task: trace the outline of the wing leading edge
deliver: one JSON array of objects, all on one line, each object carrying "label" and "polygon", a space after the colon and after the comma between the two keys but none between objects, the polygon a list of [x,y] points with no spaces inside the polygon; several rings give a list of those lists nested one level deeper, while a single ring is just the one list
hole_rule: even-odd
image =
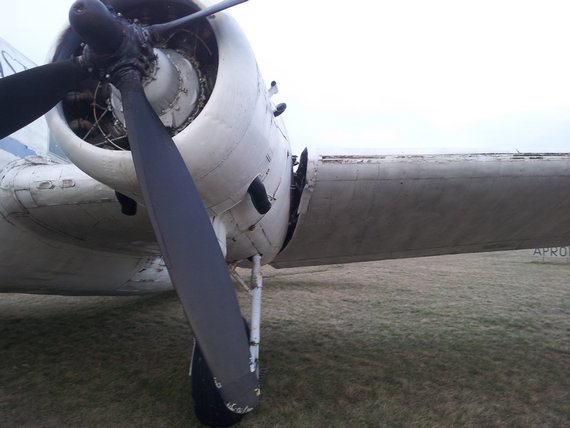
[{"label": "wing leading edge", "polygon": [[298,221],[291,240],[272,264],[280,268],[461,253],[532,248],[542,246],[567,245],[570,241],[570,154],[474,154],[469,155],[383,156],[321,156],[308,162],[306,182],[298,209]]}]

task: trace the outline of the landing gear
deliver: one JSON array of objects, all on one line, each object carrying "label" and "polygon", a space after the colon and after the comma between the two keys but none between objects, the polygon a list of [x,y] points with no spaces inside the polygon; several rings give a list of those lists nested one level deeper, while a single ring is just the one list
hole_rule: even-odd
[{"label": "landing gear", "polygon": [[[197,342],[195,342],[190,371],[192,379],[192,392],[195,415],[202,424],[213,427],[226,427],[239,423],[245,415],[232,412],[227,408],[220,395],[210,370]],[[245,319],[244,324],[250,340],[250,365],[251,371],[256,373],[259,380],[259,356],[260,334],[261,306],[262,278],[260,270],[261,266],[261,258],[258,254],[252,258],[253,265],[251,275],[250,286],[246,285],[240,277],[234,274],[234,279],[247,288],[251,298],[251,329],[249,329]]]},{"label": "landing gear", "polygon": [[253,263],[249,291],[251,299],[251,325],[250,340],[251,370],[255,372],[258,379],[260,378],[259,365],[260,331],[261,318],[262,288],[263,288],[261,272],[261,258],[258,254],[253,257]]}]

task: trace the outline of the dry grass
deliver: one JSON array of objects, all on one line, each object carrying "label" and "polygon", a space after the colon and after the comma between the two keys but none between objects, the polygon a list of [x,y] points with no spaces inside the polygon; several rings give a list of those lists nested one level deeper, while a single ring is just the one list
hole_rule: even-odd
[{"label": "dry grass", "polygon": [[[280,271],[266,269],[262,360],[267,372],[263,380],[263,401],[258,411],[241,424],[245,427],[342,427],[346,426],[427,427],[570,427],[570,264],[536,264],[526,251],[509,253],[443,257]],[[191,413],[190,380],[185,376],[191,350],[190,334],[174,294],[149,297],[113,298],[83,298],[0,295],[0,427],[122,426],[176,427],[197,425]]]}]

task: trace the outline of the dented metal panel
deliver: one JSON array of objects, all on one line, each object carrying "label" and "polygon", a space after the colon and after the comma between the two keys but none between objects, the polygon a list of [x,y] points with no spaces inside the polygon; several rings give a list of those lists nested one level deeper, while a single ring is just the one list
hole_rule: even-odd
[{"label": "dented metal panel", "polygon": [[110,295],[155,292],[172,288],[168,275],[161,261],[151,228],[144,210],[140,208],[136,216],[129,217],[122,214],[113,190],[89,177],[71,164],[56,164],[45,158],[28,158],[13,161],[0,170],[0,235],[2,239],[0,250],[0,292],[9,292]]},{"label": "dented metal panel", "polygon": [[132,254],[159,256],[159,250],[145,210],[140,206],[136,216],[126,216],[122,214],[114,190],[88,176],[72,164],[55,164],[39,158],[27,158],[12,163],[3,168],[0,180],[0,213],[3,218],[14,224],[20,225],[48,239],[105,251],[117,251]]},{"label": "dented metal panel", "polygon": [[475,155],[375,156],[320,156],[310,161],[307,173],[307,184],[302,195],[297,226],[291,241],[272,263],[277,267],[288,267],[484,251],[517,249],[570,244],[570,158],[568,154],[481,154]]}]

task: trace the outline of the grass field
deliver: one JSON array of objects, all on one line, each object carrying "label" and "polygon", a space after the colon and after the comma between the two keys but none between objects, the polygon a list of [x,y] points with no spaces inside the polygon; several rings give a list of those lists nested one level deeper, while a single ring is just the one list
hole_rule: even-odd
[{"label": "grass field", "polygon": [[[259,409],[243,421],[242,427],[570,427],[570,264],[540,264],[527,252],[441,257],[278,271],[265,268],[264,311],[262,330],[263,397]],[[191,336],[174,293],[164,295],[122,298],[64,297],[0,295],[0,427],[170,427],[197,426],[191,410],[190,379],[186,376],[191,350]]]}]

